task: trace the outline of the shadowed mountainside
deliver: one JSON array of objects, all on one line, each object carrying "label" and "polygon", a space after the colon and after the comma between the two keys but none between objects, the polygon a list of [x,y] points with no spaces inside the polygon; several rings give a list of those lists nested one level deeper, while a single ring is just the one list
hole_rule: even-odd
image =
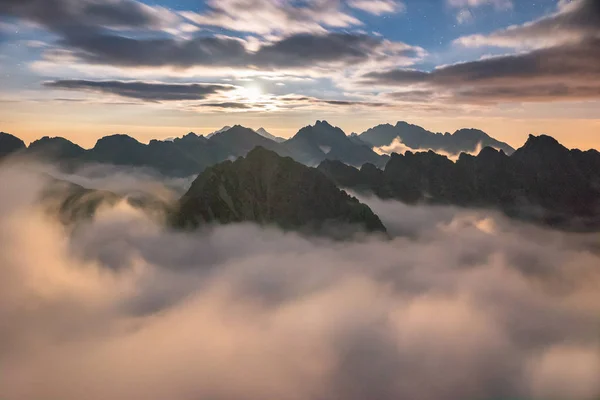
[{"label": "shadowed mountainside", "polygon": [[179,227],[194,227],[211,222],[226,223],[250,221],[262,224],[275,224],[285,229],[323,229],[330,225],[356,225],[369,231],[386,231],[378,217],[368,207],[338,188],[335,184],[317,170],[299,163],[288,157],[281,157],[277,153],[258,146],[244,158],[239,158],[235,162],[227,161],[209,168],[196,179],[189,190],[179,202],[179,208],[174,218],[174,224]]},{"label": "shadowed mountainside", "polygon": [[419,153],[393,154],[383,171],[370,164],[365,164],[360,170],[336,161],[326,160],[317,168],[341,186],[363,192],[371,192],[380,197],[396,199],[410,204],[425,203],[497,208],[512,216],[560,227],[576,229],[596,229],[600,227],[600,153],[594,150],[583,152],[579,150],[569,150],[549,136],[530,136],[526,144],[509,156],[502,152],[489,147],[485,148],[476,157],[463,153],[456,163],[432,151]]},{"label": "shadowed mountainside", "polygon": [[20,139],[10,134],[4,132],[0,132],[0,158],[7,156],[16,152],[22,151],[26,149],[25,143]]}]

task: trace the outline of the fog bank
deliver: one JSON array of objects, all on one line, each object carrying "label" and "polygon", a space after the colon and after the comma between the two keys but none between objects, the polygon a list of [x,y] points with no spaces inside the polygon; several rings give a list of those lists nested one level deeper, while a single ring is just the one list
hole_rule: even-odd
[{"label": "fog bank", "polygon": [[[375,237],[345,242],[313,238],[252,225],[231,225],[194,233],[170,232],[125,203],[101,211],[94,220],[67,231],[37,201],[48,180],[38,173],[5,166],[0,169],[0,335],[0,393],[5,399],[116,400],[256,399],[431,400],[482,399],[597,400],[600,392],[600,237],[552,231],[512,221],[497,214],[442,207],[411,207],[395,202],[363,198],[381,218],[394,238]],[[93,178],[101,190],[127,180],[129,172]]]}]

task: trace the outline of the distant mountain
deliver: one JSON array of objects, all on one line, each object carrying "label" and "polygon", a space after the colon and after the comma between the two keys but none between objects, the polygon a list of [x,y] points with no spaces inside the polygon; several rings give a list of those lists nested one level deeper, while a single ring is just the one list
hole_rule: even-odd
[{"label": "distant mountain", "polygon": [[280,143],[284,142],[286,139],[279,137],[273,135],[261,127],[257,130],[255,132],[262,136],[266,138],[274,141]]},{"label": "distant mountain", "polygon": [[0,158],[7,156],[21,150],[24,150],[26,147],[25,143],[20,139],[8,133],[0,132]]},{"label": "distant mountain", "polygon": [[236,124],[234,127],[216,134],[209,139],[209,142],[228,154],[222,159],[235,158],[246,155],[251,150],[258,146],[274,151],[283,156],[291,156],[292,154],[284,147],[281,144],[262,136],[253,130]]},{"label": "distant mountain", "polygon": [[400,121],[395,125],[387,124],[379,125],[364,132],[357,136],[364,142],[374,147],[390,146],[398,137],[403,144],[410,148],[418,150],[427,150],[442,151],[447,153],[459,155],[462,152],[473,152],[479,148],[488,147],[492,147],[503,150],[506,154],[511,154],[515,151],[510,145],[499,141],[491,137],[481,130],[473,129],[462,129],[457,131],[453,134],[447,133],[444,134],[431,132],[419,126]]},{"label": "distant mountain", "polygon": [[179,202],[179,206],[174,218],[174,225],[181,227],[197,227],[205,223],[225,223],[249,221],[264,224],[274,224],[287,229],[322,229],[331,224],[344,224],[357,225],[369,231],[385,231],[383,224],[370,208],[344,192],[317,170],[301,164],[288,157],[281,157],[277,153],[258,146],[244,158],[239,158],[234,162],[229,161],[218,164],[205,170],[193,183],[190,189]]},{"label": "distant mountain", "polygon": [[224,127],[207,135],[206,136],[207,139],[209,139],[214,136],[218,134],[226,131],[232,128],[231,126],[224,126]]},{"label": "distant mountain", "polygon": [[114,135],[101,138],[92,149],[88,150],[78,159],[82,162],[91,162],[138,167],[151,168],[163,174],[171,176],[188,176],[198,174],[207,167],[227,158],[227,152],[210,143],[205,137],[190,133],[183,137],[168,141],[153,140],[148,144],[142,143],[127,135]]},{"label": "distant mountain", "polygon": [[104,137],[97,141],[95,146],[87,153],[86,159],[97,162],[104,163],[109,163],[119,165],[124,165],[141,166],[146,165],[152,161],[151,155],[147,151],[147,146],[134,138],[123,134],[117,134]]},{"label": "distant mountain", "polygon": [[351,165],[361,165],[368,162],[378,165],[385,164],[385,159],[376,153],[368,146],[350,138],[339,127],[334,127],[325,121],[317,121],[315,125],[302,128],[295,136],[283,143],[284,147],[289,150],[296,160],[308,165],[317,165],[325,159],[338,160]]},{"label": "distant mountain", "polygon": [[333,161],[325,161],[317,168],[341,186],[361,191],[371,192],[382,198],[393,198],[410,204],[425,203],[497,208],[512,216],[570,229],[600,229],[600,153],[594,150],[585,152],[567,149],[550,136],[530,136],[526,144],[509,156],[504,151],[486,147],[476,157],[462,153],[456,163],[446,157],[432,152],[394,154],[383,170],[378,170],[367,164],[359,170]]},{"label": "distant mountain", "polygon": [[150,194],[144,193],[138,193],[126,195],[114,193],[106,190],[90,189],[70,182],[49,177],[51,181],[41,194],[41,200],[46,210],[52,215],[58,217],[59,221],[66,225],[74,225],[92,219],[99,210],[104,207],[112,207],[123,200],[133,207],[143,211],[149,216],[164,220],[165,216],[171,212],[171,205],[164,201]]},{"label": "distant mountain", "polygon": [[85,154],[86,150],[68,140],[61,137],[47,137],[47,136],[31,143],[27,149],[27,153],[51,160],[62,160],[67,159],[69,160],[81,158]]}]

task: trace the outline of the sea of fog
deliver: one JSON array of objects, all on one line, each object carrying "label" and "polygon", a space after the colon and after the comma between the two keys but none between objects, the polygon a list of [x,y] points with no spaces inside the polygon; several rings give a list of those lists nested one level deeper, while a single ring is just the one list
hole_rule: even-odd
[{"label": "sea of fog", "polygon": [[487,399],[596,400],[600,397],[600,235],[559,232],[513,221],[495,213],[446,207],[410,207],[397,202],[362,198],[381,218],[392,237],[361,236],[345,242],[311,237],[250,224],[229,225],[195,232],[175,232],[124,203],[101,210],[93,220],[68,230],[38,200],[51,175],[90,187],[118,191],[147,191],[176,200],[190,180],[166,180],[140,171],[98,166],[63,175],[40,164],[35,168],[5,165],[0,170],[0,399],[120,400],[264,399],[291,400],[483,400]]}]

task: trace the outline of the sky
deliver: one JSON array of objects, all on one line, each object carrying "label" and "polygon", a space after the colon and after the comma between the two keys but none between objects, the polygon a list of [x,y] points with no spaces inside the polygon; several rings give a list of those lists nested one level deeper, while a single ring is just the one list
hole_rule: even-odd
[{"label": "sky", "polygon": [[62,136],[90,148],[100,136],[123,132],[144,141],[183,135],[191,130],[205,135],[226,125],[240,124],[256,129],[262,126],[275,135],[291,137],[303,126],[325,119],[348,132],[361,132],[373,126],[403,120],[439,133],[467,127],[478,128],[514,146],[521,146],[530,134],[550,134],[569,147],[600,148],[600,2],[595,0],[215,0],[0,0],[0,131],[12,133],[29,142],[43,136]]}]

